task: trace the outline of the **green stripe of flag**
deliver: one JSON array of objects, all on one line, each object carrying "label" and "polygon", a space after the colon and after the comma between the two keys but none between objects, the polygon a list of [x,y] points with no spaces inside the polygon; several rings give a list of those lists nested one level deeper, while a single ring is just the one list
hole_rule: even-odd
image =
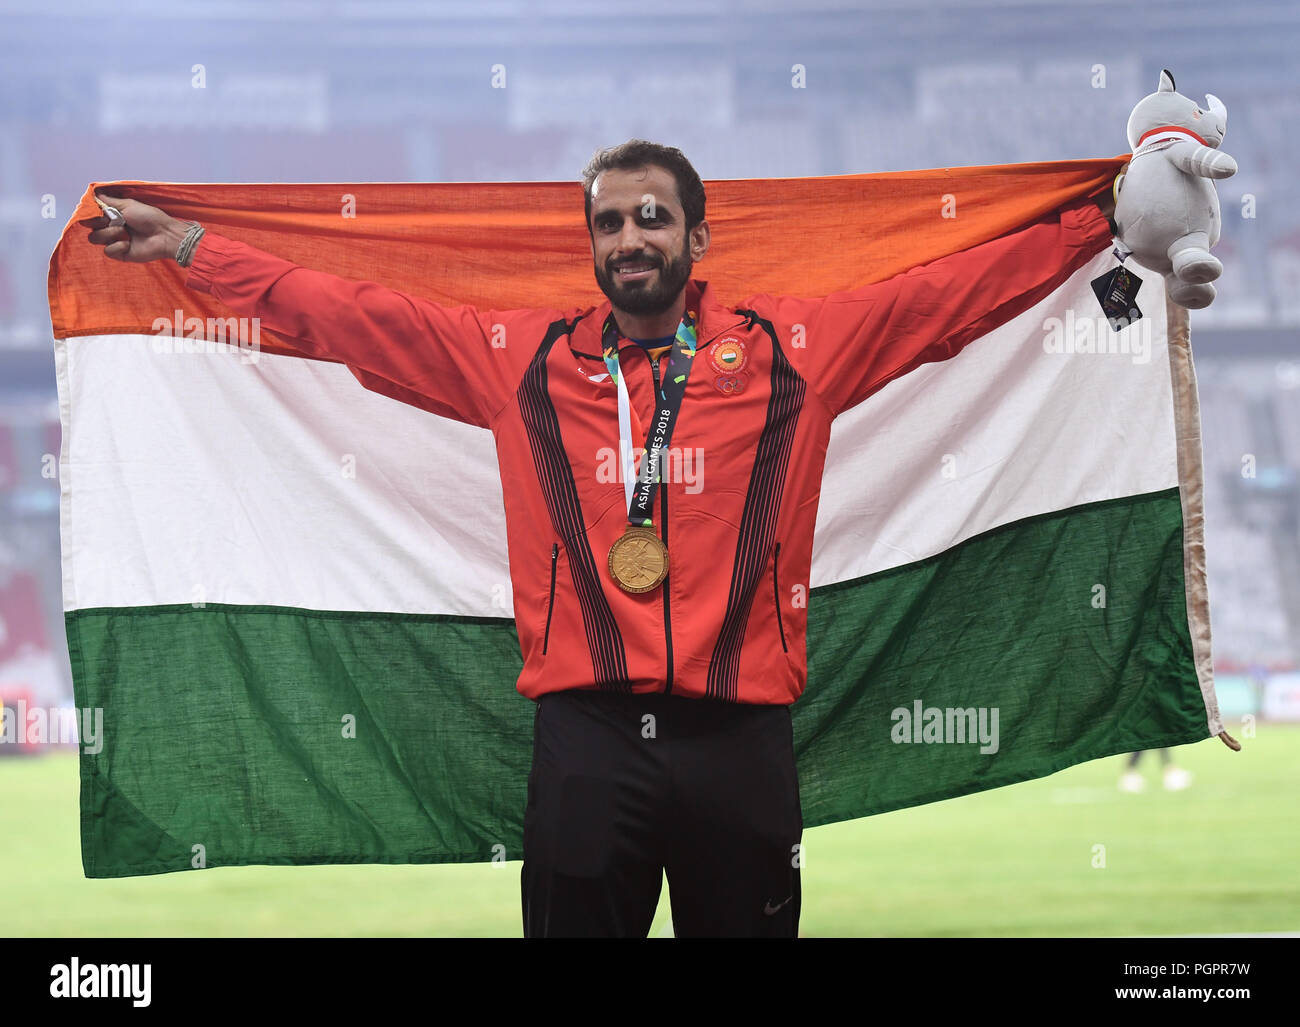
[{"label": "green stripe of flag", "polygon": [[[805,827],[831,823],[1045,776],[1077,763],[1122,752],[1198,741],[1208,737],[1207,716],[1193,664],[1184,593],[1182,519],[1178,490],[1172,489],[1033,517],[983,533],[933,558],[813,591],[809,612],[809,688],[793,709]],[[998,709],[999,751],[983,755],[978,745],[894,742],[895,709],[914,710],[917,699],[927,708]]]},{"label": "green stripe of flag", "polygon": [[[207,866],[255,864],[454,862],[520,858],[534,706],[513,690],[521,659],[511,620],[211,605],[79,610],[66,615],[78,706],[104,708],[103,751],[82,754],[82,859],[88,877],[111,877],[189,869],[200,845]],[[1192,666],[1184,600],[1181,509],[1176,489],[1031,518],[984,533],[933,558],[813,591],[809,609],[809,689],[793,709],[805,827],[825,824],[1042,776],[1076,763],[1124,751],[1195,741],[1207,736],[1206,716]],[[915,711],[932,709],[998,711],[998,751],[982,752],[979,742],[898,741],[901,710]],[[159,682],[151,695],[119,682]]]}]

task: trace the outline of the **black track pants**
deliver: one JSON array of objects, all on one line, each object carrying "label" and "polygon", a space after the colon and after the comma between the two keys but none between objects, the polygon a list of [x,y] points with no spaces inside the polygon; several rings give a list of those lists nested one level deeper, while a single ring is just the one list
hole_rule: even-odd
[{"label": "black track pants", "polygon": [[521,892],[525,936],[646,937],[666,870],[675,936],[798,936],[802,823],[789,707],[728,703],[658,694],[624,695],[591,691],[567,691],[543,695],[535,713],[533,761],[528,783]]}]

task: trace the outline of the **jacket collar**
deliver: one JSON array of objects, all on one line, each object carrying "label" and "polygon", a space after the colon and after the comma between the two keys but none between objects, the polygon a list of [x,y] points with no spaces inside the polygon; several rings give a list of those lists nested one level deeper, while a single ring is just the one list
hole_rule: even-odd
[{"label": "jacket collar", "polygon": [[[697,346],[701,348],[725,332],[745,323],[745,318],[721,305],[707,281],[691,279],[685,289],[687,310],[697,310]],[[570,346],[576,352],[599,357],[601,350],[601,329],[612,310],[612,305],[608,299],[581,319],[570,337]],[[627,345],[638,348],[635,343],[625,340],[620,349]]]}]

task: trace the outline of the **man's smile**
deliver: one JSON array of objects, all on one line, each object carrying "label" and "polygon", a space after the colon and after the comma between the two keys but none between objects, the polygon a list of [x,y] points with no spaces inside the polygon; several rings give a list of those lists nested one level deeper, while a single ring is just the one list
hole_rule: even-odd
[{"label": "man's smile", "polygon": [[640,280],[646,278],[656,269],[656,265],[643,261],[625,263],[616,267],[615,272],[617,279],[622,282]]}]

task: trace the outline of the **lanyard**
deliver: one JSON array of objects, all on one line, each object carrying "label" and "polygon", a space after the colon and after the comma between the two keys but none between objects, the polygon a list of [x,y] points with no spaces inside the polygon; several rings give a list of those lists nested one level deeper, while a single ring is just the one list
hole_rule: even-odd
[{"label": "lanyard", "polygon": [[602,355],[618,393],[619,450],[630,524],[652,525],[653,500],[660,481],[659,465],[677,420],[696,349],[697,335],[692,316],[689,311],[683,318],[676,332],[668,365],[655,398],[656,405],[650,430],[642,448],[644,454],[640,477],[635,472],[635,458],[632,452],[629,393],[620,369],[617,345],[619,334],[613,313],[607,318],[602,335]]}]

